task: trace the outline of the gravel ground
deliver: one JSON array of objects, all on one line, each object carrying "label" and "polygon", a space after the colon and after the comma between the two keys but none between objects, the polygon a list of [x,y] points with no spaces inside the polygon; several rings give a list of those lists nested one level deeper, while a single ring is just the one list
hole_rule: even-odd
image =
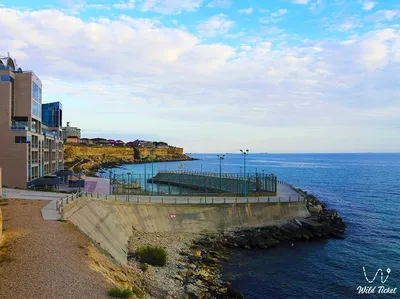
[{"label": "gravel ground", "polygon": [[66,222],[44,221],[41,216],[41,209],[49,202],[41,200],[26,200],[8,199],[6,205],[2,205],[3,219],[3,226],[5,238],[12,236],[14,231],[23,232],[7,246],[7,250],[3,248],[2,252],[9,251],[0,260],[0,298],[36,299],[45,298],[70,299],[109,298],[106,291],[114,286],[106,282],[102,275],[90,269],[87,255],[88,240],[71,225]]},{"label": "gravel ground", "polygon": [[148,270],[144,272],[140,270],[140,262],[133,260],[130,261],[130,265],[136,270],[136,275],[142,279],[142,285],[147,292],[150,293],[150,298],[161,298],[165,299],[174,298],[183,298],[183,290],[182,283],[173,277],[180,272],[178,271],[183,269],[182,262],[178,261],[183,258],[178,254],[183,250],[188,250],[193,240],[199,238],[200,234],[186,233],[145,233],[134,230],[129,242],[129,249],[134,252],[139,246],[154,245],[163,247],[168,253],[166,266],[158,267],[149,266]]}]

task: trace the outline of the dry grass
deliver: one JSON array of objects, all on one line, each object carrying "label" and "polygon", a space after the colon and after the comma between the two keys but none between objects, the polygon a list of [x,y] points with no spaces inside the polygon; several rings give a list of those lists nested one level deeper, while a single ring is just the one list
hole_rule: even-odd
[{"label": "dry grass", "polygon": [[7,254],[11,245],[18,239],[23,237],[27,235],[28,231],[24,229],[21,229],[14,228],[10,229],[6,230],[8,231],[3,231],[2,237],[0,241],[0,263],[7,262],[11,262],[15,260],[15,259],[7,257]]}]

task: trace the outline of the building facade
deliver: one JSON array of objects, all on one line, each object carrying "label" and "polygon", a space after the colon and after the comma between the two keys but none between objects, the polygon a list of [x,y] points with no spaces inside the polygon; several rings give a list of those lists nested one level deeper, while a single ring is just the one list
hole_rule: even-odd
[{"label": "building facade", "polygon": [[[42,83],[33,71],[24,71],[18,67],[13,59],[9,57],[0,57],[0,136],[1,140],[0,147],[0,166],[3,170],[3,184],[9,187],[28,188],[34,180],[53,173],[63,168],[63,146],[60,122],[43,122],[43,113],[47,114],[46,105],[42,111]],[[57,113],[62,116],[62,107],[59,103]]]},{"label": "building facade", "polygon": [[67,122],[67,126],[62,128],[62,132],[63,140],[66,141],[67,137],[77,136],[80,140],[81,136],[81,129],[77,127],[71,127],[69,124],[69,122]]}]

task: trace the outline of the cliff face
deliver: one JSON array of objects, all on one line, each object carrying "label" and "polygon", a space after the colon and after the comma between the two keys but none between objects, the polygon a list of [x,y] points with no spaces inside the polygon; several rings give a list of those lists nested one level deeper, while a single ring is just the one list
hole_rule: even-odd
[{"label": "cliff face", "polygon": [[[134,153],[132,148],[118,147],[97,147],[76,145],[64,144],[64,164],[69,167],[83,160],[83,163],[80,163],[83,172],[88,173],[92,170],[102,167],[113,166],[120,164],[133,163],[134,161]],[[78,171],[78,168],[73,170]]]},{"label": "cliff face", "polygon": [[[183,148],[176,147],[160,148],[155,148],[154,151],[154,158],[155,160],[164,159],[178,159],[185,155],[183,155]],[[150,160],[151,158],[151,152],[152,148],[144,147],[135,147],[134,150],[135,155],[135,159],[141,159]]]},{"label": "cliff face", "polygon": [[[122,164],[139,163],[151,161],[151,148],[141,147],[108,147],[110,146],[99,147],[83,145],[65,144],[64,147],[64,165],[70,168],[82,160],[83,162],[79,164],[84,173],[93,175],[94,170],[103,167],[113,167]],[[154,161],[168,161],[191,160],[191,158],[183,154],[183,148],[173,147],[163,148],[154,148]],[[74,167],[75,172],[79,171],[79,167]]]}]

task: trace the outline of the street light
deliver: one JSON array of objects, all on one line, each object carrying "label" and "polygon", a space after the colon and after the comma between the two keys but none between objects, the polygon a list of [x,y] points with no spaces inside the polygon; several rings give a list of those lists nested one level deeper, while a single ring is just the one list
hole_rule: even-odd
[{"label": "street light", "polygon": [[240,152],[243,154],[244,158],[244,197],[248,196],[247,195],[247,190],[246,173],[246,156],[247,156],[249,151],[248,149],[244,150],[240,149]]},{"label": "street light", "polygon": [[128,201],[129,203],[130,189],[130,177],[131,173],[129,172],[127,173],[128,179]]},{"label": "street light", "polygon": [[225,154],[223,155],[217,155],[218,159],[219,157],[220,165],[220,193],[222,189],[222,160],[224,159],[225,155]]},{"label": "street light", "polygon": [[154,144],[151,150],[151,159],[152,175],[152,186],[151,195],[154,196]]},{"label": "street light", "polygon": [[111,196],[112,194],[112,171],[110,168],[109,173],[110,183],[109,190]]}]

